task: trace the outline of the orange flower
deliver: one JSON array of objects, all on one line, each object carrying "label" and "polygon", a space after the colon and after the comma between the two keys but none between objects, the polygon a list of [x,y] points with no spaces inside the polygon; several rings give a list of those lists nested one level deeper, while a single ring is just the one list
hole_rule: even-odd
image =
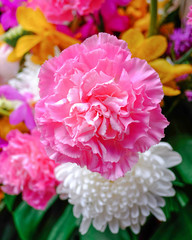
[{"label": "orange flower", "polygon": [[50,55],[54,57],[54,46],[58,46],[62,49],[66,48],[71,45],[79,42],[79,41],[65,34],[61,33],[57,31],[55,26],[47,22],[45,17],[42,12],[38,9],[34,10],[30,8],[22,7],[18,8],[16,13],[18,22],[24,30],[34,33],[35,34],[31,34],[23,36],[18,40],[15,48],[8,58],[9,61],[15,61],[21,58],[26,53],[31,50],[33,55],[32,58],[33,61],[38,64],[42,64]]},{"label": "orange flower", "polygon": [[[138,29],[145,34],[147,34],[149,28],[150,20],[150,15],[149,11],[150,7],[146,0],[132,0],[126,9],[126,13],[129,17],[131,21],[131,27],[134,28]],[[165,5],[170,1],[168,0],[160,0],[162,1],[158,1],[158,19],[160,20],[164,12]]]},{"label": "orange flower", "polygon": [[6,136],[11,130],[16,129],[20,130],[22,132],[27,132],[29,131],[25,125],[24,123],[20,123],[16,125],[11,125],[9,122],[9,117],[5,116],[4,117],[0,117],[0,138],[5,139],[6,139]]}]

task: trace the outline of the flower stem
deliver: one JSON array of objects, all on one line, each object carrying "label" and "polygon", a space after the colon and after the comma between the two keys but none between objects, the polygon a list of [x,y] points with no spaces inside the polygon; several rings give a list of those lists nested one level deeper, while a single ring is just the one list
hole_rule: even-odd
[{"label": "flower stem", "polygon": [[187,60],[187,58],[191,56],[192,54],[192,48],[188,50],[184,55],[174,62],[176,64],[180,64]]},{"label": "flower stem", "polygon": [[150,21],[149,32],[149,36],[155,35],[157,31],[157,0],[151,0],[150,9]]}]

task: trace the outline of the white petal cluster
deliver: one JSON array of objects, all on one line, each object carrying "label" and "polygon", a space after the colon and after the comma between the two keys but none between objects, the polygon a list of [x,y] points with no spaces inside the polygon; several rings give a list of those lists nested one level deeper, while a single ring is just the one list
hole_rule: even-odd
[{"label": "white petal cluster", "polygon": [[28,93],[32,94],[33,100],[34,101],[40,100],[39,99],[39,90],[38,86],[39,80],[38,76],[40,69],[41,66],[37,64],[34,64],[31,60],[31,55],[29,54],[30,55],[26,55],[25,60],[24,67],[22,71],[17,74],[15,78],[14,78],[9,81],[9,85],[10,85],[18,90],[21,94],[25,94]]},{"label": "white petal cluster", "polygon": [[73,211],[76,218],[83,216],[80,228],[80,233],[85,234],[88,230],[91,222],[96,229],[103,232],[108,224],[112,233],[117,233],[120,228],[124,229],[127,227],[131,227],[132,231],[139,234],[141,224],[142,226],[145,222],[147,217],[151,212],[159,221],[166,221],[165,216],[161,208],[166,204],[162,197],[166,197],[173,196],[175,193],[171,183],[175,178],[174,173],[167,168],[175,166],[181,162],[181,156],[172,150],[171,146],[167,143],[162,142],[157,145],[152,147],[144,153],[140,154],[139,162],[134,166],[132,170],[123,177],[113,181],[108,180],[104,178],[98,173],[94,173],[86,169],[86,167],[82,168],[72,163],[66,163],[56,167],[55,172],[56,178],[61,182],[57,189],[57,193],[60,194],[60,199],[69,199],[69,202],[74,205]]}]

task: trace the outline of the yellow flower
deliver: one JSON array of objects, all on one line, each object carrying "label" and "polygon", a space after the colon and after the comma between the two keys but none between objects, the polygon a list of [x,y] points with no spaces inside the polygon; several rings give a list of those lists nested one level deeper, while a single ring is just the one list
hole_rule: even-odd
[{"label": "yellow flower", "polygon": [[[1,36],[4,32],[4,30],[1,24],[0,25],[0,34]],[[1,42],[0,40],[0,46],[3,44],[2,40]]]},{"label": "yellow flower", "polygon": [[121,37],[124,40],[128,43],[128,47],[132,53],[132,57],[136,57],[147,60],[152,67],[157,71],[160,77],[161,81],[163,85],[164,94],[168,96],[175,96],[181,93],[179,89],[178,89],[176,84],[175,79],[176,78],[183,75],[192,73],[192,65],[188,64],[184,64],[172,65],[165,60],[166,59],[158,58],[164,54],[167,48],[167,41],[165,37],[161,35],[152,36],[148,38],[144,38],[143,34],[139,30],[135,29],[130,29],[123,33]]},{"label": "yellow flower", "polygon": [[149,22],[149,16],[148,9],[148,5],[146,0],[132,0],[129,4],[126,9],[126,14],[129,16],[130,20],[130,24],[132,28],[137,28],[141,30],[142,32],[148,30]]},{"label": "yellow flower", "polygon": [[164,94],[167,96],[175,96],[180,94],[180,90],[177,89],[177,86],[175,81],[174,81],[176,78],[181,76],[185,74],[191,74],[192,72],[192,65],[188,64],[181,64],[173,65],[166,61],[165,59],[159,58],[149,63],[158,73],[160,77],[161,81],[163,85]]},{"label": "yellow flower", "polygon": [[24,133],[24,132],[28,132],[29,131],[24,123],[22,122],[16,125],[11,125],[9,122],[9,117],[5,116],[4,117],[0,117],[0,138],[5,139],[6,139],[6,136],[11,130],[16,129],[17,129]]},{"label": "yellow flower", "polygon": [[148,62],[153,60],[156,59],[162,55],[163,55],[167,48],[167,41],[165,37],[160,35],[158,35],[152,36],[148,38],[144,38],[144,36],[139,29],[130,29],[129,30],[123,33],[121,37],[124,40],[128,43],[128,48],[129,48],[131,52],[133,57],[136,57],[147,60]]},{"label": "yellow flower", "polygon": [[65,34],[61,33],[57,31],[55,26],[47,22],[46,18],[40,10],[41,9],[32,10],[34,9],[23,7],[23,6],[18,8],[16,14],[18,22],[24,30],[34,33],[35,34],[31,34],[23,36],[18,40],[15,48],[8,58],[9,61],[15,61],[19,59],[26,53],[31,49],[33,54],[32,59],[36,64],[42,64],[50,55],[54,56],[54,46],[58,46],[62,49],[66,48],[71,45],[79,42],[79,41]]},{"label": "yellow flower", "polygon": [[4,32],[4,30],[1,24],[0,25],[0,34],[1,36]]}]

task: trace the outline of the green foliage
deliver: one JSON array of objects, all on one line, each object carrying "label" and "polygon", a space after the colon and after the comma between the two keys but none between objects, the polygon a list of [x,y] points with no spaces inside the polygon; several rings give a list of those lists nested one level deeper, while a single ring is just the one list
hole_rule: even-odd
[{"label": "green foliage", "polygon": [[92,225],[89,230],[85,235],[81,235],[80,238],[80,240],[131,240],[131,239],[127,231],[125,230],[120,230],[118,234],[114,234],[107,228],[104,233],[97,231]]},{"label": "green foliage", "polygon": [[171,219],[167,222],[166,223],[162,223],[158,229],[155,233],[150,240],[171,240],[169,239],[178,240],[184,239],[187,240],[192,239],[192,227],[191,229],[192,223],[192,208],[190,205],[179,211],[180,212],[176,215],[173,215]]},{"label": "green foliage", "polygon": [[187,184],[192,184],[192,143],[192,137],[191,135],[183,134],[179,134],[169,139],[169,141],[171,144],[174,150],[180,153],[182,157],[182,163],[177,166],[176,169],[176,170],[184,183],[185,182]]},{"label": "green foliage", "polygon": [[167,219],[169,219],[172,215],[173,212],[179,212],[182,208],[186,206],[189,201],[189,199],[185,192],[182,190],[178,189],[175,196],[173,197],[171,197],[165,198],[166,204],[164,208],[163,209],[164,212]]},{"label": "green foliage", "polygon": [[11,195],[5,194],[4,200],[7,207],[10,212],[13,210],[14,203],[16,199],[16,196],[15,195]]},{"label": "green foliage", "polygon": [[69,238],[72,234],[74,230],[78,225],[78,220],[73,216],[72,207],[71,205],[68,205],[65,210],[61,217],[58,220],[53,226],[52,230],[51,231],[47,240],[65,240],[69,239]]}]

